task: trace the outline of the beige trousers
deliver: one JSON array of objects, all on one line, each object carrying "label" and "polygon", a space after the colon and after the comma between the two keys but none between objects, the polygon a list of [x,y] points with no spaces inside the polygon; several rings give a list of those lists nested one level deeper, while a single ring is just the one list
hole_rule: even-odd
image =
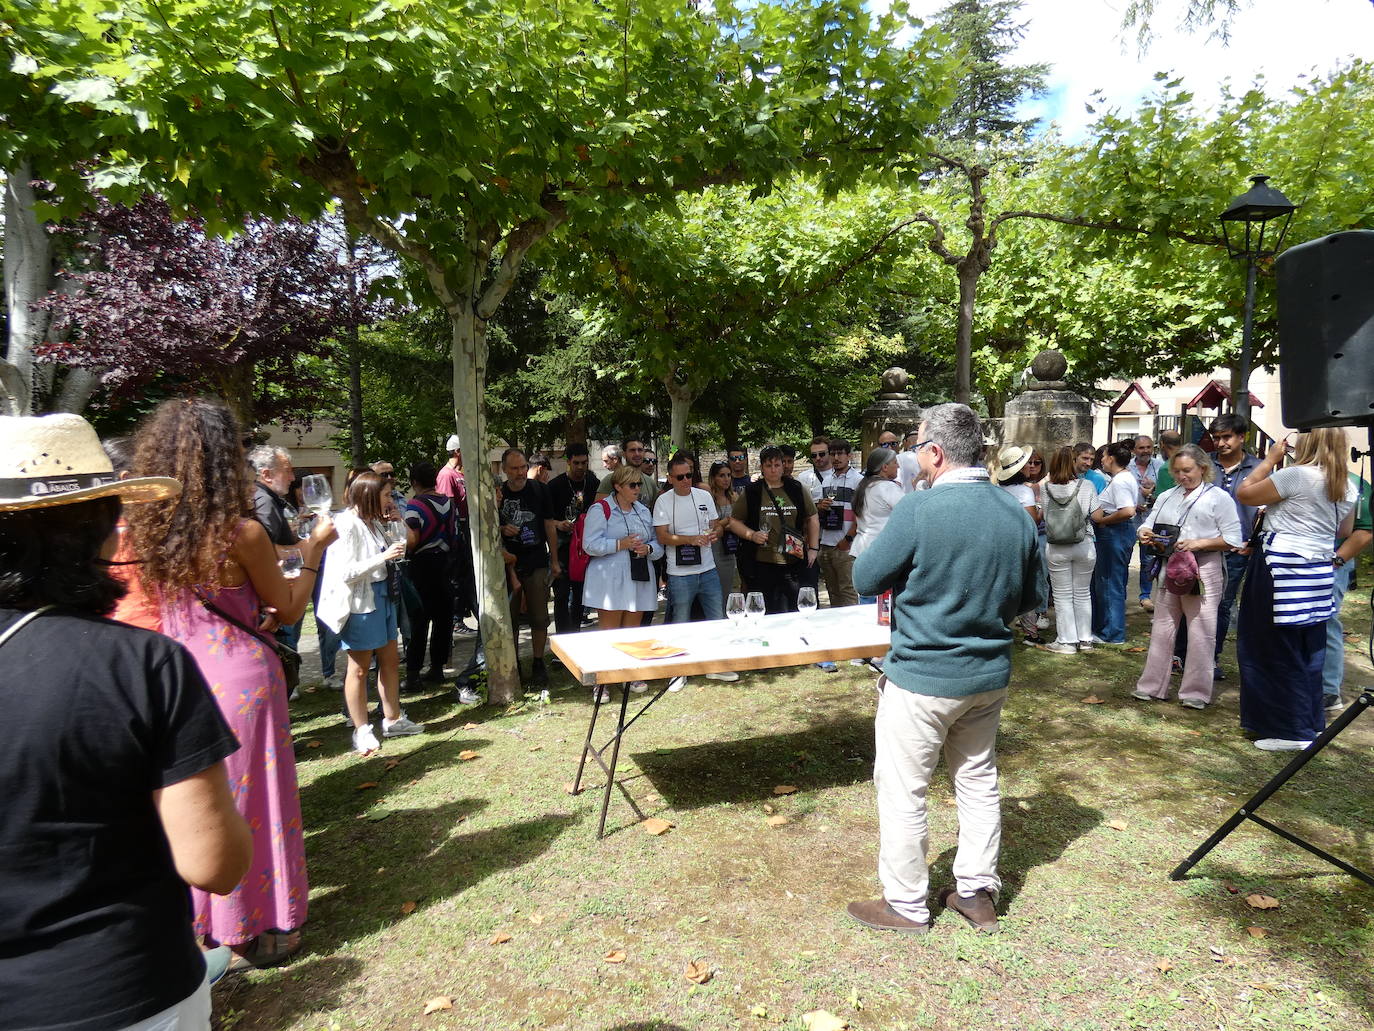
[{"label": "beige trousers", "polygon": [[830,607],[852,606],[858,604],[858,595],[853,585],[852,570],[855,558],[849,551],[842,551],[832,545],[821,548],[820,557],[821,572],[826,585]]},{"label": "beige trousers", "polygon": [[875,724],[876,750],[874,774],[880,830],[879,877],[885,898],[893,910],[912,921],[929,921],[927,790],[942,749],[953,780],[959,823],[958,847],[953,869],[958,889],[967,895],[981,888],[996,893],[1002,885],[997,873],[1001,823],[995,744],[1006,688],[953,699],[920,695],[897,688],[883,677],[878,682],[880,696]]}]

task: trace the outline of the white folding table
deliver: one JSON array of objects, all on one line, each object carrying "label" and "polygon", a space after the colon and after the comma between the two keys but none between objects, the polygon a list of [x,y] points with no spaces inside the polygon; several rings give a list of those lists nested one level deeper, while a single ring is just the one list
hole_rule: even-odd
[{"label": "white folding table", "polygon": [[[599,748],[592,743],[601,703],[598,690],[573,785],[573,794],[579,794],[586,761],[589,756],[603,769],[606,779],[597,833],[598,840],[603,837],[620,745],[626,731],[666,693],[674,680],[714,672],[755,670],[886,655],[890,639],[890,627],[878,625],[875,605],[861,605],[817,610],[809,614],[791,613],[767,615],[737,629],[725,620],[666,624],[556,635],[549,639],[554,652],[578,681],[587,686],[625,683],[634,680],[663,681],[635,714],[627,719],[630,692],[622,692],[618,720],[611,736]],[[613,646],[617,643],[653,641],[681,650],[682,654],[660,659],[638,659]],[[640,821],[645,816],[622,785],[622,793]],[[609,764],[603,757],[608,748],[611,752]]]}]

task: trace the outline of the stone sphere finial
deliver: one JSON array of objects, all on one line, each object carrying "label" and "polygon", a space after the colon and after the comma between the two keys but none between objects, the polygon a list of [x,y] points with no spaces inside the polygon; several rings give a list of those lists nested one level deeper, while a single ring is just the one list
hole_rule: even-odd
[{"label": "stone sphere finial", "polygon": [[904,395],[909,381],[909,376],[905,369],[898,367],[893,367],[886,370],[881,376],[881,393],[885,395]]},{"label": "stone sphere finial", "polygon": [[1052,349],[1047,349],[1037,353],[1030,366],[1031,374],[1040,382],[1062,381],[1067,371],[1067,361],[1060,351]]}]

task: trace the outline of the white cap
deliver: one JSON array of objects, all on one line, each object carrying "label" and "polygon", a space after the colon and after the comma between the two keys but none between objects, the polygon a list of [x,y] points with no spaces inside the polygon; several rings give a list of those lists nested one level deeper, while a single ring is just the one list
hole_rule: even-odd
[{"label": "white cap", "polygon": [[448,437],[446,445],[446,450],[450,453],[461,449],[460,439],[457,434],[453,434]]}]

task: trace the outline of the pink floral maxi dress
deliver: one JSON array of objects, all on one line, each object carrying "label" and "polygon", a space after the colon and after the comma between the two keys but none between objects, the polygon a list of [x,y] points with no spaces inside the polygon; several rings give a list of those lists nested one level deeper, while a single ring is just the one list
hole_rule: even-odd
[{"label": "pink floral maxi dress", "polygon": [[[294,930],[306,922],[308,892],[302,822],[285,683],[280,661],[270,647],[204,608],[192,592],[186,590],[164,603],[162,632],[186,646],[192,652],[223,714],[240,743],[240,749],[225,760],[235,804],[252,831],[253,857],[249,872],[229,896],[218,896],[192,888],[195,932],[229,945],[248,943],[265,930]],[[221,589],[212,601],[247,626],[258,626],[259,599],[251,583]]]}]

